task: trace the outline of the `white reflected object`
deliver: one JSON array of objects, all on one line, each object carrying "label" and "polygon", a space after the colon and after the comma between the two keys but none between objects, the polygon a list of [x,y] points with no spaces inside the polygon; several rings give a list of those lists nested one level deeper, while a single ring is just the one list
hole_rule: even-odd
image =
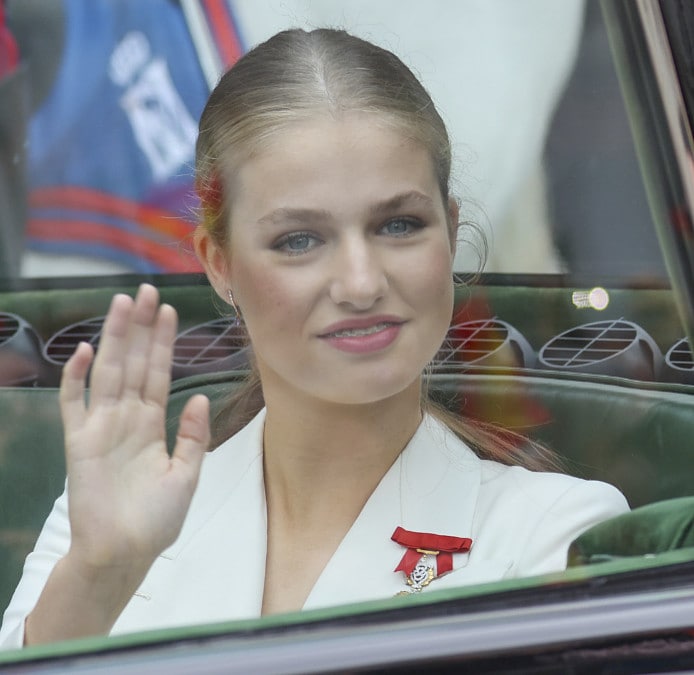
[{"label": "white reflected object", "polygon": [[596,287],[588,291],[580,290],[572,292],[572,301],[575,306],[580,309],[591,308],[600,311],[604,310],[609,305],[609,294],[603,287]]}]

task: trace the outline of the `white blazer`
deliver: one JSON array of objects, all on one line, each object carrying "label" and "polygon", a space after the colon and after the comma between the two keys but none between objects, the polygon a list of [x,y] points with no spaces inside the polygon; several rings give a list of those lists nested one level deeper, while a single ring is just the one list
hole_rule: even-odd
[{"label": "white blazer", "polygon": [[[405,449],[380,482],[320,576],[305,603],[304,609],[390,597],[407,588],[403,571],[394,572],[406,549],[391,540],[395,528],[472,538],[471,551],[453,554],[453,571],[433,580],[424,591],[545,573],[564,569],[569,542],[590,526],[629,509],[624,498],[612,485],[558,474],[540,473],[481,459],[435,418],[426,417]],[[258,617],[261,613],[266,557],[266,508],[263,477],[262,444],[264,410],[246,427],[206,457],[196,493],[178,540],[159,557],[114,626],[113,633]],[[0,636],[0,647],[18,647],[22,645],[24,619],[33,608],[53,567],[69,548],[69,526],[65,494],[58,499],[25,565],[22,579],[5,614]]]}]

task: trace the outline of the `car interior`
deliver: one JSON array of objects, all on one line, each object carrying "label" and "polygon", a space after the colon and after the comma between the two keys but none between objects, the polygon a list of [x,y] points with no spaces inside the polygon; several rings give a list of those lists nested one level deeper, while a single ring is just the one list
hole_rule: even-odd
[{"label": "car interior", "polygon": [[[561,138],[573,129],[576,101],[583,101],[586,83],[580,74],[592,71],[596,53],[612,61],[605,22],[633,25],[633,11],[624,4],[589,1],[577,65],[555,114],[544,161],[552,170],[548,183],[562,227],[556,233],[565,253],[574,256],[571,272],[543,274],[491,272],[457,274],[455,311],[447,339],[432,364],[428,378],[431,397],[461,415],[510,429],[553,450],[567,474],[609,482],[624,493],[633,511],[593,527],[571,544],[567,572],[551,577],[552,584],[632,569],[656,569],[661,564],[694,558],[694,473],[692,469],[694,426],[694,362],[690,342],[694,307],[683,290],[689,255],[671,253],[679,245],[668,236],[683,236],[691,249],[691,228],[662,196],[676,180],[653,159],[651,171],[669,175],[645,192],[635,162],[644,160],[652,139],[633,125],[642,145],[619,153],[619,162],[598,166],[587,189],[624,193],[622,206],[602,208],[602,195],[592,205],[601,218],[582,239],[580,228],[592,212],[581,212],[583,193],[566,185],[597,165],[585,142],[600,133],[590,127],[573,141],[585,154],[570,158]],[[9,277],[0,281],[0,478],[0,610],[7,605],[44,520],[65,485],[65,465],[58,395],[62,367],[81,340],[98,347],[101,325],[114,292],[134,294],[140,282],[152,282],[179,316],[166,430],[173,444],[178,417],[188,397],[200,392],[210,397],[213,417],[229,393],[242,384],[250,361],[243,330],[200,273],[130,274],[45,279]],[[482,587],[432,593],[412,600],[414,605],[541,585],[547,579],[506,581]],[[396,606],[397,600],[315,613],[314,621]],[[603,233],[614,224],[611,259],[591,258],[590,250],[600,250]],[[610,29],[617,68],[629,49],[624,33]],[[620,95],[614,124],[619,138],[630,131]],[[0,255],[7,270],[17,270],[9,249],[17,246],[15,234]],[[666,212],[671,234],[653,226],[649,205],[654,213]],[[626,70],[620,73],[629,102],[638,88]],[[298,617],[272,617],[267,625],[277,627],[299,621]],[[119,639],[123,644],[156,639],[155,635]],[[629,249],[632,257],[620,267],[621,248]],[[617,72],[609,71],[607,88],[617,82]],[[606,104],[599,90],[595,106]],[[624,182],[610,183],[618,175]]]}]

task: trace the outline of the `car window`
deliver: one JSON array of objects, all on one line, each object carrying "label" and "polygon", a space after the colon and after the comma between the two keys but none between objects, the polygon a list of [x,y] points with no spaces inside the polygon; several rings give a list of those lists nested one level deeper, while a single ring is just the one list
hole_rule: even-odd
[{"label": "car window", "polygon": [[[432,395],[455,413],[515,432],[514,441],[530,454],[541,444],[553,449],[567,474],[613,484],[624,494],[637,515],[588,533],[571,547],[569,576],[490,584],[433,596],[434,600],[491,596],[531,587],[528,603],[537,602],[543,588],[600,576],[594,564],[607,561],[606,576],[658,565],[657,555],[694,546],[682,532],[691,530],[691,451],[694,368],[688,337],[687,293],[662,253],[654,184],[643,181],[646,137],[638,129],[639,105],[620,66],[620,22],[633,19],[595,0],[344,2],[134,2],[6,0],[0,43],[12,57],[0,62],[0,420],[0,610],[6,606],[51,505],[64,489],[65,469],[57,392],[63,365],[81,340],[98,347],[104,315],[114,292],[134,293],[140,281],[152,281],[180,315],[167,428],[172,443],[179,413],[190,394],[204,391],[219,410],[229,389],[239,387],[250,363],[244,336],[213,293],[191,248],[198,213],[193,171],[197,120],[218,74],[253,45],[290,26],[338,25],[394,51],[423,79],[448,126],[454,151],[453,192],[460,202],[463,223],[456,253],[456,306],[449,335],[429,370]],[[310,621],[328,621],[344,613],[355,621],[389,604],[320,611]],[[251,630],[248,624],[209,628],[213,633]],[[281,632],[283,618],[251,626]],[[680,169],[666,163],[654,170],[671,178]],[[686,212],[669,213],[687,232]],[[676,553],[678,564],[687,564],[687,553]],[[200,634],[181,629],[176,637]],[[413,612],[427,603],[417,598]]]}]

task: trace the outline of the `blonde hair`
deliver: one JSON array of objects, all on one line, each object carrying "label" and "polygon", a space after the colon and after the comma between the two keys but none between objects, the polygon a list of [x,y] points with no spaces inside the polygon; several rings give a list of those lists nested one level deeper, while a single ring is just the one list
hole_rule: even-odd
[{"label": "blonde hair", "polygon": [[404,135],[420,142],[430,152],[444,203],[448,200],[451,165],[451,148],[446,128],[428,93],[408,68],[392,53],[343,31],[320,28],[309,32],[297,29],[280,32],[246,54],[223,76],[211,95],[201,117],[196,152],[196,185],[202,200],[203,225],[219,244],[226,244],[234,170],[248,157],[292,124],[321,115],[337,117],[343,114],[357,112],[374,115],[381,122],[393,125]]},{"label": "blonde hair", "polygon": [[[393,126],[403,135],[420,143],[430,154],[444,204],[448,203],[451,166],[451,147],[446,127],[426,89],[401,60],[391,52],[340,30],[322,29],[307,31],[296,29],[281,32],[248,52],[223,76],[212,93],[201,116],[196,152],[196,186],[201,202],[201,225],[222,250],[227,250],[235,169],[289,126],[321,115],[335,117],[354,112],[373,115],[379,122]],[[538,448],[529,454],[525,449],[530,442],[518,434],[456,415],[423,395],[422,408],[440,419],[481,456],[510,464],[521,464],[534,469],[557,468],[550,454]],[[251,371],[246,381],[236,390],[215,419],[213,443],[217,444],[243,427],[264,405],[261,383],[251,355]]]}]

